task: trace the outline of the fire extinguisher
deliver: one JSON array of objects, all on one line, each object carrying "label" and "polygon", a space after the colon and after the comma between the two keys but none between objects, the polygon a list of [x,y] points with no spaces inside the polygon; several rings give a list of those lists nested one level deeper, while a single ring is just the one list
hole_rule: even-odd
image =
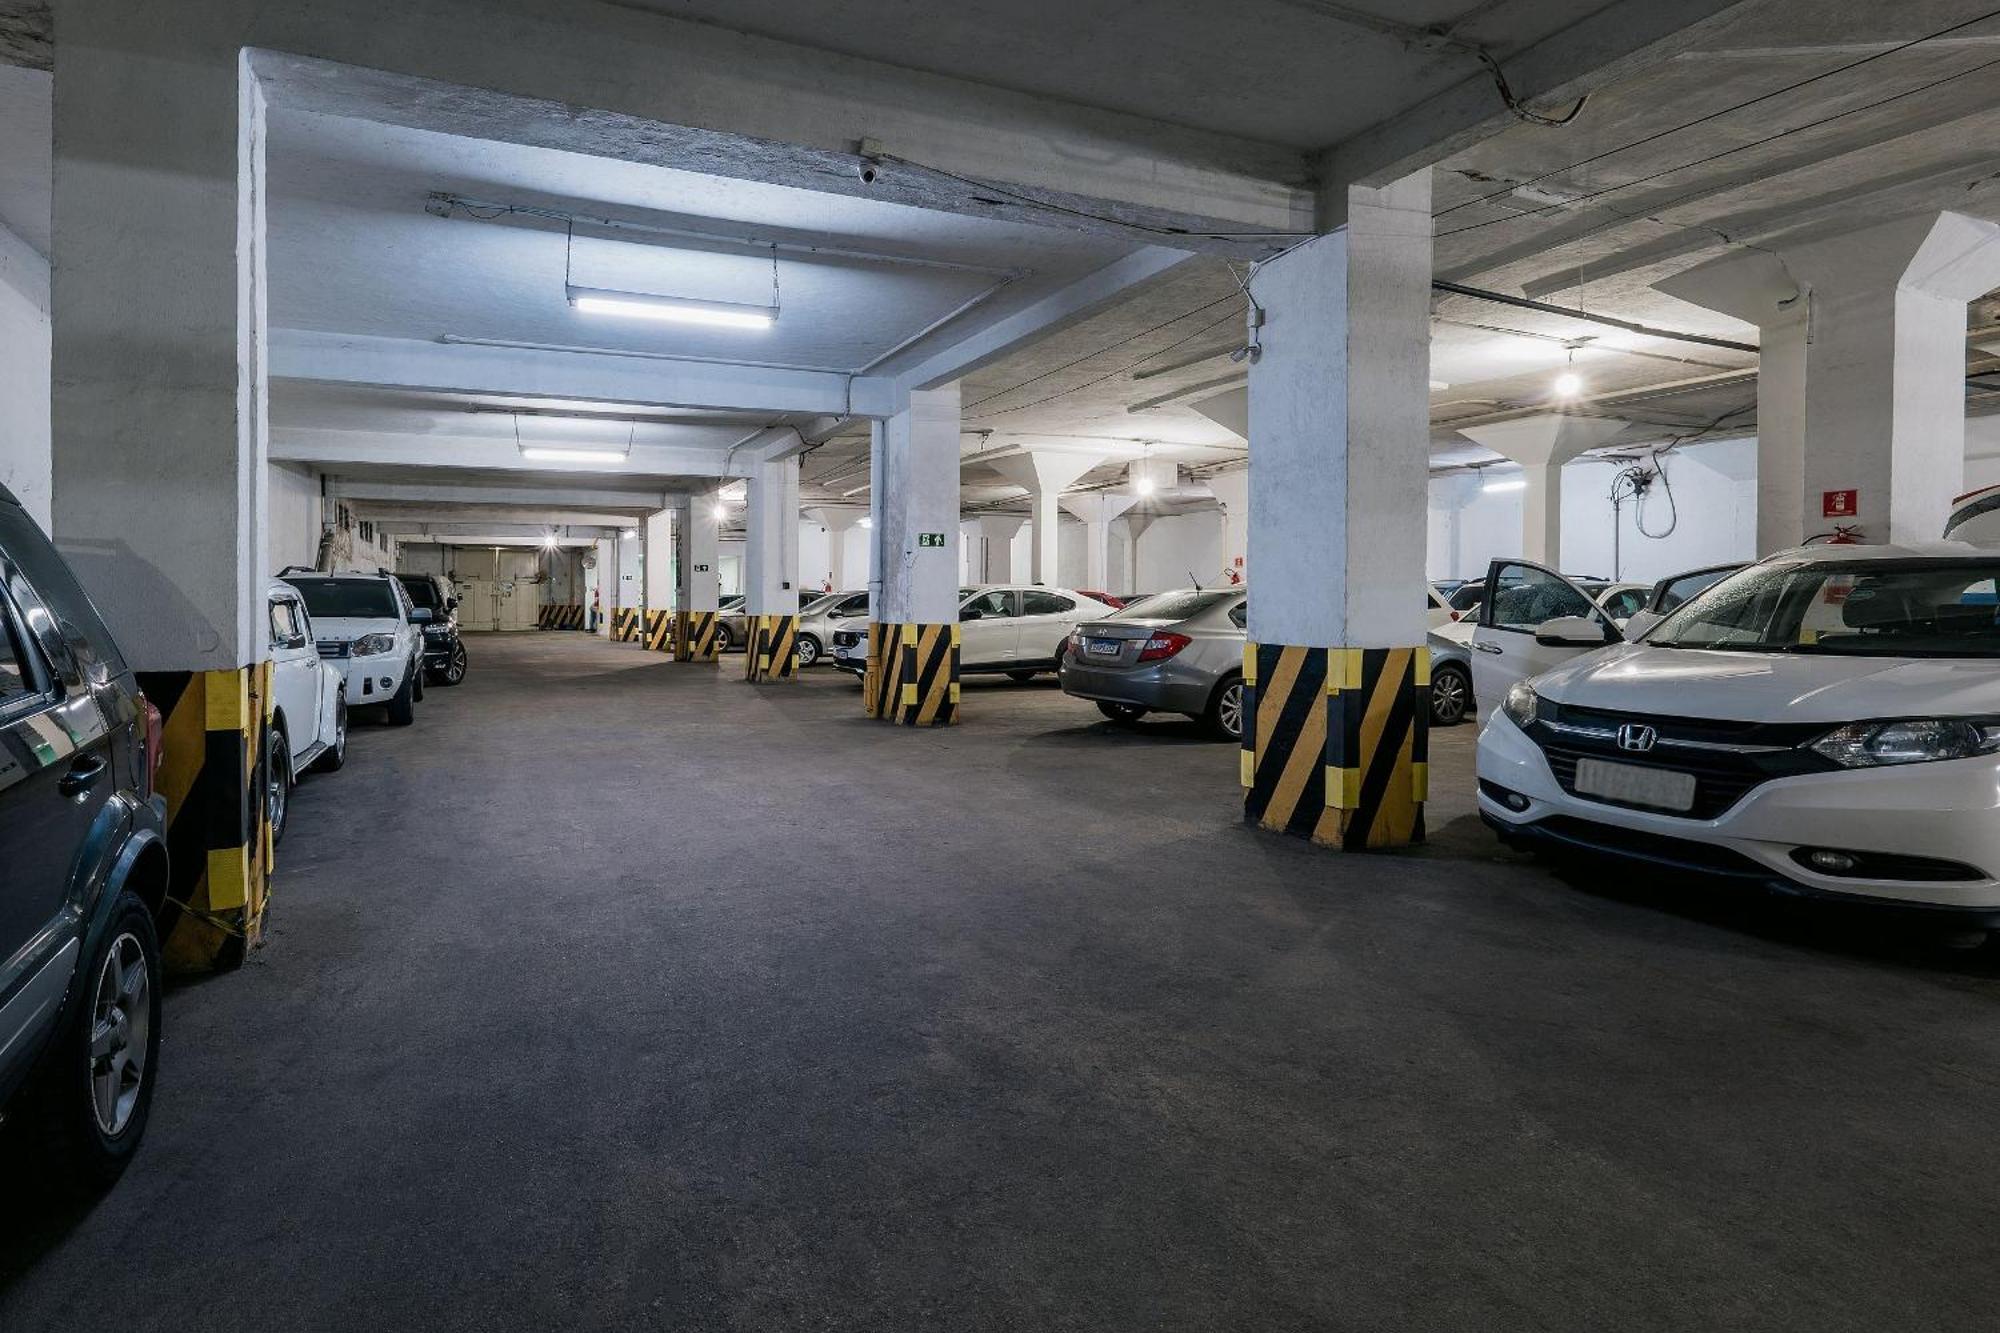
[{"label": "fire extinguisher", "polygon": [[1848,545],[1865,544],[1865,540],[1858,526],[1848,525],[1836,525],[1831,532],[1818,534],[1807,540],[1806,544]]}]

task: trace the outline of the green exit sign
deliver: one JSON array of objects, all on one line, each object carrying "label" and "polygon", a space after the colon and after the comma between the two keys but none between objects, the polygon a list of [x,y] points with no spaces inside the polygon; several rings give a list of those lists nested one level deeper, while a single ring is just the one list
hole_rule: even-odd
[{"label": "green exit sign", "polygon": [[945,534],[941,532],[919,532],[918,537],[918,547],[936,547],[941,548],[945,546]]}]

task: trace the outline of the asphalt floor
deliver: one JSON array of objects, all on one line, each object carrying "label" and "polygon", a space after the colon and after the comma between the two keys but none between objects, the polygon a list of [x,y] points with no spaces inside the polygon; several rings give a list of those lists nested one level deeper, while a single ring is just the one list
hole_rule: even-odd
[{"label": "asphalt floor", "polygon": [[1430,841],[1398,854],[1344,855],[1241,826],[1236,752],[1171,719],[1118,729],[1047,682],[969,681],[961,727],[917,732],[865,720],[856,684],[823,668],[794,683],[746,684],[738,657],[707,669],[570,633],[477,637],[466,684],[429,693],[411,729],[359,721],[346,770],[302,783],[281,857],[268,940],[239,972],[173,988],[150,1135],[125,1179],[92,1206],[0,1185],[0,1330],[54,1330],[1372,1330],[1918,1329],[1992,1327],[2000,1284],[2000,964],[1892,929],[1693,883],[1590,868],[1559,873],[1498,847],[1471,813],[1471,726],[1436,734]]}]

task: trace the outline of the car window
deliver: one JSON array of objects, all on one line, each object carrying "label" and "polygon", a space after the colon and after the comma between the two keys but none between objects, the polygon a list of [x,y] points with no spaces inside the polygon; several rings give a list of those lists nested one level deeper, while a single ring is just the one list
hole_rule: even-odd
[{"label": "car window", "polygon": [[1478,606],[1483,597],[1484,591],[1483,582],[1474,582],[1463,585],[1452,592],[1447,599],[1448,605],[1454,610],[1462,612],[1471,610]]},{"label": "car window", "polygon": [[111,675],[122,675],[128,668],[114,639],[62,556],[20,506],[0,502],[0,545],[19,568],[38,599],[64,629],[63,637],[73,655],[86,659],[76,664],[86,670],[92,662],[102,662]]},{"label": "car window", "polygon": [[320,618],[394,618],[397,614],[398,601],[388,580],[315,578],[300,577],[287,580],[300,594],[310,614]]},{"label": "car window", "polygon": [[1136,619],[1174,621],[1186,620],[1236,596],[1232,591],[1187,589],[1159,594],[1123,608],[1108,619]]},{"label": "car window", "polygon": [[1644,602],[1644,591],[1637,589],[1622,589],[1600,599],[1605,611],[1615,619],[1626,619],[1640,609]]},{"label": "car window", "polygon": [[972,599],[961,608],[959,620],[1005,618],[1014,615],[1011,595],[1002,589],[988,592]]},{"label": "car window", "polygon": [[1718,582],[1694,598],[1646,639],[1665,647],[1842,655],[2000,658],[2000,612],[1993,589],[2000,561],[1990,560],[1865,560],[1752,566]]},{"label": "car window", "polygon": [[1688,575],[1664,583],[1652,608],[1656,613],[1663,614],[1676,609],[1696,594],[1713,585],[1732,571],[1728,569],[1715,569]]},{"label": "car window", "polygon": [[1530,633],[1547,620],[1564,617],[1599,617],[1598,608],[1568,582],[1549,572],[1531,566],[1513,565],[1505,571],[1497,588],[1488,623],[1493,627]]},{"label": "car window", "polygon": [[1067,597],[1039,590],[1029,590],[1022,593],[1023,603],[1022,615],[1027,616],[1064,614],[1075,609],[1077,602]]},{"label": "car window", "polygon": [[0,599],[0,713],[5,713],[40,693],[38,673],[32,669],[29,651],[18,624],[4,599]]},{"label": "car window", "polygon": [[305,636],[298,612],[298,604],[289,599],[275,599],[270,602],[269,611],[271,639],[274,646],[292,646]]},{"label": "car window", "polygon": [[856,615],[865,613],[868,607],[868,594],[860,593],[849,597],[840,603],[835,610],[835,614],[846,615]]},{"label": "car window", "polygon": [[399,576],[399,581],[411,603],[415,606],[438,611],[443,605],[435,581],[428,576]]},{"label": "car window", "polygon": [[1229,619],[1238,628],[1247,628],[1247,599],[1229,611]]}]

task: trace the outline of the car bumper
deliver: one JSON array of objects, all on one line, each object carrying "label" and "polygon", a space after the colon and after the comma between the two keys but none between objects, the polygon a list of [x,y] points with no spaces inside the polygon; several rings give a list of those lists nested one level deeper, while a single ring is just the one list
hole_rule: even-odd
[{"label": "car bumper", "polygon": [[826,661],[835,668],[856,675],[864,675],[866,663],[866,644],[851,648],[838,646],[831,649]]},{"label": "car bumper", "polygon": [[[1572,847],[1828,899],[1993,916],[2000,920],[2000,760],[1985,758],[1775,778],[1756,786],[1715,819],[1701,820],[1610,805],[1567,793],[1557,782],[1539,747],[1503,716],[1495,716],[1480,733],[1477,750],[1478,806],[1483,819],[1507,840]],[[1809,848],[1950,862],[1973,868],[1977,879],[1913,880],[1824,874],[1793,859],[1793,852]],[[1526,803],[1522,809],[1509,808],[1495,787]]]},{"label": "car bumper", "polygon": [[1205,713],[1219,677],[1211,673],[1171,659],[1128,668],[1094,667],[1067,654],[1058,676],[1065,693],[1084,699],[1132,705],[1158,711],[1198,715]]},{"label": "car bumper", "polygon": [[326,660],[342,674],[349,706],[358,706],[387,702],[394,694],[402,678],[404,664],[391,655],[378,655],[369,657]]}]

